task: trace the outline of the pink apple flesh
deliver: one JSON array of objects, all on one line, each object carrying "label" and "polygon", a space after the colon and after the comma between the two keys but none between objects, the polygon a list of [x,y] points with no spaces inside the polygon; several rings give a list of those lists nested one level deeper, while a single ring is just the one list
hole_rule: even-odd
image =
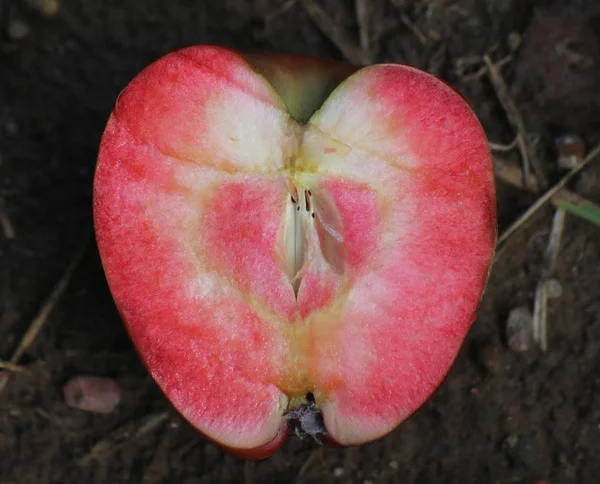
[{"label": "pink apple flesh", "polygon": [[143,70],[119,96],[101,143],[94,188],[94,216],[99,249],[112,294],[141,357],[168,398],[189,422],[214,442],[246,456],[265,457],[281,447],[288,427],[283,415],[305,402],[310,391],[322,412],[329,439],[342,445],[362,444],[387,434],[427,400],[446,375],[471,325],[486,282],[495,243],[495,196],[490,154],[481,125],[463,98],[437,78],[409,66],[386,64],[359,69],[309,58],[278,56],[244,56],[223,48],[199,46],[169,54]]}]

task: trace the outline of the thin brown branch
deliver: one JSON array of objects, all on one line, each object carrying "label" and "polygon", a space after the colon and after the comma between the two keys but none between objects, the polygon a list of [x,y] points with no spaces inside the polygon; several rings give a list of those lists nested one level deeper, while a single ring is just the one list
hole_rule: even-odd
[{"label": "thin brown branch", "polygon": [[267,14],[265,18],[265,23],[269,23],[277,17],[283,14],[292,8],[296,4],[298,0],[288,0],[272,11]]},{"label": "thin brown branch", "polygon": [[533,333],[533,341],[540,346],[544,352],[547,348],[547,300],[548,302],[547,287],[544,279],[537,284],[534,299],[534,308],[532,321]]},{"label": "thin brown branch", "polygon": [[[31,346],[34,342],[46,323],[49,316],[55,307],[60,298],[64,293],[73,274],[80,262],[88,246],[91,239],[91,232],[85,236],[84,242],[75,254],[72,260],[59,279],[50,295],[41,307],[41,309],[32,322],[13,353],[9,361],[10,363],[17,364],[24,354]],[[0,392],[4,389],[8,381],[8,377],[0,377]]]},{"label": "thin brown branch", "polygon": [[364,52],[370,52],[371,48],[371,41],[372,37],[371,32],[370,5],[369,0],[355,0],[355,6],[357,25],[358,23],[360,46]]},{"label": "thin brown branch", "polygon": [[[479,79],[488,73],[488,69],[486,65],[480,65],[482,62],[482,56],[469,56],[459,58],[455,63],[455,73],[464,81],[470,81]],[[493,64],[499,69],[513,60],[513,56],[512,55],[507,55]],[[479,66],[479,69],[473,70],[475,66]]]},{"label": "thin brown branch", "polygon": [[[522,171],[517,165],[495,156],[493,160],[495,176],[500,180],[519,189],[530,191],[532,193],[537,193],[537,182],[532,173],[530,176],[529,184],[525,185]],[[560,208],[565,203],[581,206],[598,207],[598,212],[600,212],[600,206],[586,198],[572,191],[562,188],[549,200],[555,207]]]},{"label": "thin brown branch", "polygon": [[16,235],[13,224],[7,214],[0,208],[0,226],[2,227],[2,231],[6,239],[14,239]]},{"label": "thin brown branch", "polygon": [[491,150],[493,151],[502,152],[506,152],[511,151],[516,148],[518,143],[518,140],[515,136],[515,138],[512,142],[508,144],[504,144],[496,143],[490,141],[488,144]]},{"label": "thin brown branch", "polygon": [[563,208],[558,208],[555,213],[550,234],[548,240],[546,249],[544,254],[544,258],[542,270],[542,279],[549,279],[555,267],[561,247],[566,217],[566,212]]},{"label": "thin brown branch", "polygon": [[538,184],[541,189],[547,188],[547,180],[543,168],[529,139],[529,135],[526,129],[525,124],[521,115],[509,93],[503,77],[497,65],[491,59],[489,54],[484,54],[483,60],[487,70],[488,77],[496,93],[497,97],[505,112],[509,123],[516,132],[517,142],[522,157],[524,177],[527,181],[530,170],[530,166],[533,167]]},{"label": "thin brown branch", "polygon": [[428,38],[426,37],[418,26],[414,24],[406,14],[402,13],[400,16],[401,21],[411,32],[419,41],[422,45],[426,46],[429,42]]},{"label": "thin brown branch", "polygon": [[549,238],[544,256],[544,261],[541,276],[536,288],[536,294],[534,303],[533,326],[534,341],[540,345],[542,351],[547,351],[548,345],[548,333],[547,329],[548,313],[547,309],[548,295],[548,280],[551,273],[558,258],[566,219],[566,214],[565,210],[558,208],[555,213]]},{"label": "thin brown branch", "polygon": [[0,370],[4,370],[9,372],[12,373],[22,373],[26,371],[27,371],[25,367],[15,364],[9,361],[1,360],[0,361]]},{"label": "thin brown branch", "polygon": [[169,419],[169,415],[166,411],[161,413],[151,414],[135,421],[130,421],[124,424],[93,445],[87,453],[77,461],[79,465],[85,465],[108,457],[122,448],[127,442],[139,439],[149,434],[158,428]]},{"label": "thin brown branch", "polygon": [[[542,207],[560,193],[564,188],[580,171],[597,158],[600,153],[600,143],[593,150],[589,152],[587,156],[563,177],[560,181],[547,191],[524,213],[503,232],[498,239],[497,248],[500,248],[508,239],[512,235],[528,220]],[[568,196],[566,193],[561,196]]]}]

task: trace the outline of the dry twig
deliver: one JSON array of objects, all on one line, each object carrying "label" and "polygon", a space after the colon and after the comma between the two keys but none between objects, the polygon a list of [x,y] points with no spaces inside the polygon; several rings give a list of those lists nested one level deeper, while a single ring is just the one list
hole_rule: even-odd
[{"label": "dry twig", "polygon": [[400,17],[401,22],[406,26],[419,41],[422,45],[426,46],[429,42],[428,38],[426,37],[418,26],[414,24],[406,14],[402,13]]},{"label": "dry twig", "polygon": [[529,137],[523,119],[514,102],[510,96],[504,79],[498,67],[490,58],[489,54],[485,54],[482,58],[487,69],[487,74],[499,100],[507,116],[508,121],[516,132],[517,142],[522,157],[523,165],[523,173],[527,181],[530,170],[530,165],[533,167],[539,187],[544,190],[548,184],[540,162],[533,147],[529,141]]},{"label": "dry twig", "polygon": [[168,420],[169,415],[166,411],[154,414],[148,415],[136,421],[129,421],[92,446],[90,450],[82,457],[77,461],[79,465],[86,465],[90,463],[107,457],[113,454],[124,446],[127,442],[139,439],[147,435],[155,430]]},{"label": "dry twig", "polygon": [[9,371],[7,372],[14,373],[22,373],[26,371],[27,371],[25,367],[9,362],[11,361],[0,360],[0,370]]},{"label": "dry twig", "polygon": [[2,227],[2,231],[6,239],[14,239],[16,235],[13,225],[10,219],[6,213],[0,208],[0,226]]},{"label": "dry twig", "polygon": [[[548,332],[547,328],[548,312],[548,301],[550,292],[549,288],[552,283],[550,278],[558,257],[567,211],[563,208],[565,203],[581,207],[595,208],[596,212],[600,212],[600,207],[581,196],[566,189],[561,188],[548,200],[557,207],[554,218],[550,235],[544,256],[544,260],[539,281],[536,287],[532,322],[533,334],[533,341],[541,346],[542,351],[547,351],[548,345]],[[524,185],[523,174],[519,167],[500,158],[494,156],[494,171],[497,178],[520,189],[535,189],[537,181],[534,176],[530,173],[529,185]]]},{"label": "dry twig", "polygon": [[371,23],[369,5],[369,0],[355,0],[355,6],[356,16],[359,32],[360,45],[364,53],[365,52],[370,53],[372,48],[371,41]]},{"label": "dry twig", "polygon": [[299,0],[288,0],[281,5],[277,8],[270,12],[265,18],[265,23],[269,23],[278,16],[283,14],[292,8]]},{"label": "dry twig", "polygon": [[544,256],[544,262],[540,279],[537,284],[534,304],[533,323],[533,340],[538,343],[543,351],[547,351],[547,322],[548,280],[553,269],[559,253],[566,216],[566,211],[560,208],[556,210],[549,239]]},{"label": "dry twig", "polygon": [[513,234],[532,216],[543,206],[559,193],[580,171],[597,158],[600,153],[600,143],[594,149],[589,152],[587,156],[563,177],[560,181],[547,191],[524,213],[499,236],[497,243],[497,248],[500,248],[507,240]]},{"label": "dry twig", "polygon": [[548,298],[547,291],[547,287],[544,280],[537,283],[534,300],[534,308],[532,321],[533,329],[533,341],[541,347],[544,352],[547,348],[547,302]]},{"label": "dry twig", "polygon": [[[480,55],[459,57],[455,63],[455,74],[464,81],[470,81],[479,79],[488,73],[488,68]],[[510,54],[493,63],[498,70],[513,60],[513,56]],[[500,49],[498,44],[493,44],[487,52],[488,56]],[[476,70],[472,71],[476,66],[480,67]]]},{"label": "dry twig", "polygon": [[[524,183],[524,176],[522,170],[515,164],[507,161],[499,157],[494,157],[493,160],[495,176],[500,180],[519,189],[527,190],[533,193],[538,193],[537,182],[535,178],[531,173],[527,184]],[[549,200],[556,208],[562,208],[564,203],[568,203],[581,206],[597,207],[597,211],[600,212],[600,206],[580,195],[567,189],[562,188]]]},{"label": "dry twig", "polygon": [[507,152],[511,151],[516,147],[518,142],[518,138],[515,137],[515,138],[511,143],[507,144],[503,144],[491,142],[487,142],[489,146],[492,151],[503,152]]},{"label": "dry twig", "polygon": [[[48,298],[43,304],[41,309],[30,325],[11,357],[9,362],[13,364],[17,364],[24,354],[31,346],[47,321],[50,314],[65,291],[72,276],[75,270],[79,264],[86,250],[91,239],[91,234],[87,233],[83,243],[76,253],[71,262],[67,267]],[[8,381],[8,377],[0,377],[0,392],[4,389]]]}]

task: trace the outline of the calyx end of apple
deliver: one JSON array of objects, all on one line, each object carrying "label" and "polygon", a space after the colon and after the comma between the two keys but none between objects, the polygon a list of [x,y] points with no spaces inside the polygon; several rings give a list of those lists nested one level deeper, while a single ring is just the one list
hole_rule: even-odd
[{"label": "calyx end of apple", "polygon": [[303,399],[293,399],[292,402],[302,401],[302,403],[297,404],[284,415],[284,423],[290,430],[293,428],[296,435],[301,439],[308,437],[312,438],[316,442],[322,446],[322,439],[327,437],[328,433],[326,429],[322,412],[317,405],[313,394],[309,392]]}]

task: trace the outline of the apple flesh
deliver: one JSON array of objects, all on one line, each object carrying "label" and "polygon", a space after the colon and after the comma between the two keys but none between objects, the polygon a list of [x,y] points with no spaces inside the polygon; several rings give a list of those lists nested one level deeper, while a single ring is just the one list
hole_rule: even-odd
[{"label": "apple flesh", "polygon": [[450,368],[473,320],[487,279],[495,243],[495,196],[491,157],[481,125],[464,99],[441,80],[409,66],[389,64],[361,68],[310,58],[273,55],[244,56],[225,48],[197,46],[170,53],[143,70],[120,95],[102,138],[94,186],[94,214],[98,246],[112,294],[139,354],[159,386],[182,415],[209,439],[244,457],[261,458],[276,452],[295,423],[285,416],[307,407],[307,394],[323,417],[326,442],[352,446],[371,441],[389,433],[429,398]]}]

